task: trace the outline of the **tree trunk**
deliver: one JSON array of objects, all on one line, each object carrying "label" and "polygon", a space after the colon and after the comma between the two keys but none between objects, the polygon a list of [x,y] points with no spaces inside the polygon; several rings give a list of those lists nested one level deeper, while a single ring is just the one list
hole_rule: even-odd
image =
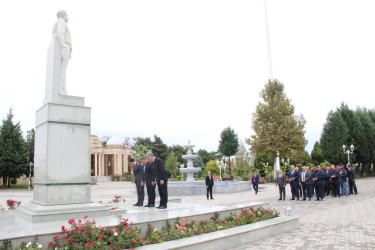
[{"label": "tree trunk", "polygon": [[230,159],[230,155],[229,158],[229,166],[228,164],[229,170],[229,177],[231,177],[231,172]]},{"label": "tree trunk", "polygon": [[3,176],[3,187],[6,187],[7,185],[7,176]]},{"label": "tree trunk", "polygon": [[8,187],[10,187],[10,180],[11,178],[9,176],[7,182],[8,180]]}]

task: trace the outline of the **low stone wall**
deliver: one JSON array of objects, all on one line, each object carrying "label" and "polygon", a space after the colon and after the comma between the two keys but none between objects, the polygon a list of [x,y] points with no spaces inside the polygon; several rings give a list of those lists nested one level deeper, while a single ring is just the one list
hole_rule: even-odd
[{"label": "low stone wall", "polygon": [[185,250],[194,249],[211,249],[216,250],[232,248],[248,244],[257,241],[295,230],[299,224],[299,220],[297,216],[286,216],[280,213],[280,216],[276,218],[251,224],[214,232],[191,237],[155,244],[134,248],[138,250],[159,249],[187,249]]},{"label": "low stone wall", "polygon": [[[205,183],[206,182],[200,181],[194,183],[184,182],[168,182],[168,193],[170,196],[191,195],[206,194],[207,191]],[[215,193],[231,193],[238,192],[247,191],[251,189],[251,183],[246,181],[215,181],[213,188],[213,196],[215,196]]]}]

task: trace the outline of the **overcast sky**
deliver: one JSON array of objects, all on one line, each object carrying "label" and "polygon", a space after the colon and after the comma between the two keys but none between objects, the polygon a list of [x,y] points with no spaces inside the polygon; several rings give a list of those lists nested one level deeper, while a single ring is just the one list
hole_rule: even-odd
[{"label": "overcast sky", "polygon": [[[197,149],[217,150],[221,130],[230,125],[242,139],[251,136],[251,117],[260,99],[259,93],[269,78],[263,1],[208,0],[130,1],[42,1],[0,1],[0,53],[0,117],[5,118],[9,108],[13,107],[16,121],[20,121],[24,132],[34,127],[36,110],[43,105],[47,52],[57,11],[63,8],[68,12],[73,51],[67,72],[67,88],[69,95],[84,96],[86,105],[92,108],[92,133],[101,137],[105,135],[120,137],[151,137],[155,134],[161,137],[168,145],[177,144],[183,145],[190,139]],[[375,32],[375,0],[309,0],[268,0],[268,9],[274,77],[284,83],[287,96],[292,100],[297,114],[303,114],[306,120],[306,136],[309,142],[306,148],[310,153],[315,142],[319,139],[328,112],[344,101],[353,109],[360,107],[374,108]]]}]

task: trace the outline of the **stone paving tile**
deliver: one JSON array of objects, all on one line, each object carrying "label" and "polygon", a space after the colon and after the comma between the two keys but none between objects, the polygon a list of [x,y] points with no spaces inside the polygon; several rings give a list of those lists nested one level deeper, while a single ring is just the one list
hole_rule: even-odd
[{"label": "stone paving tile", "polygon": [[[360,194],[339,198],[327,197],[322,201],[290,201],[294,206],[292,212],[300,217],[300,226],[292,232],[286,233],[261,241],[255,242],[249,245],[234,248],[234,250],[251,249],[352,249],[375,249],[375,179],[369,178],[356,181]],[[280,202],[266,197],[263,201],[269,201],[272,207],[281,211],[286,206]]]}]

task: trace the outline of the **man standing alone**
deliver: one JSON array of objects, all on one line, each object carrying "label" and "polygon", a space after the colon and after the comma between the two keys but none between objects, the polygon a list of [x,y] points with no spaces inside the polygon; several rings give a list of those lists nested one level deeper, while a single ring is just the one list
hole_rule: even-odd
[{"label": "man standing alone", "polygon": [[259,179],[259,175],[258,175],[257,171],[255,171],[252,177],[252,181],[253,189],[255,190],[255,194],[257,194],[258,190]]},{"label": "man standing alone", "polygon": [[214,184],[214,182],[210,171],[208,171],[208,175],[207,175],[205,180],[206,184],[207,192],[207,200],[209,199],[209,195],[210,193],[210,198],[213,199],[212,192],[212,188]]},{"label": "man standing alone", "polygon": [[145,180],[147,191],[148,198],[148,202],[146,206],[145,204],[145,207],[154,207],[155,205],[155,196],[156,198],[155,189],[156,185],[155,178],[154,170],[152,164],[148,161],[146,156],[144,156],[141,158],[141,162],[143,166],[145,174]]},{"label": "man standing alone", "polygon": [[129,161],[129,163],[132,168],[135,182],[136,186],[137,193],[138,199],[137,203],[134,204],[134,206],[143,206],[144,198],[144,175],[143,166],[135,161],[132,157]]},{"label": "man standing alone", "polygon": [[355,181],[356,176],[354,168],[351,167],[349,163],[348,165],[348,169],[349,169],[348,173],[349,181],[349,186],[350,194],[353,194],[353,189],[355,194],[359,194],[358,193]]},{"label": "man standing alone", "polygon": [[160,204],[157,208],[161,209],[165,209],[167,208],[168,198],[168,186],[167,188],[168,177],[163,161],[159,158],[154,156],[152,153],[148,153],[147,156],[148,160],[153,164],[153,168],[154,168],[156,182],[158,186],[159,193],[160,199]]},{"label": "man standing alone", "polygon": [[282,169],[279,169],[279,174],[277,175],[276,184],[279,188],[279,192],[280,196],[279,200],[285,200],[286,193],[285,192],[286,181],[286,177]]}]

